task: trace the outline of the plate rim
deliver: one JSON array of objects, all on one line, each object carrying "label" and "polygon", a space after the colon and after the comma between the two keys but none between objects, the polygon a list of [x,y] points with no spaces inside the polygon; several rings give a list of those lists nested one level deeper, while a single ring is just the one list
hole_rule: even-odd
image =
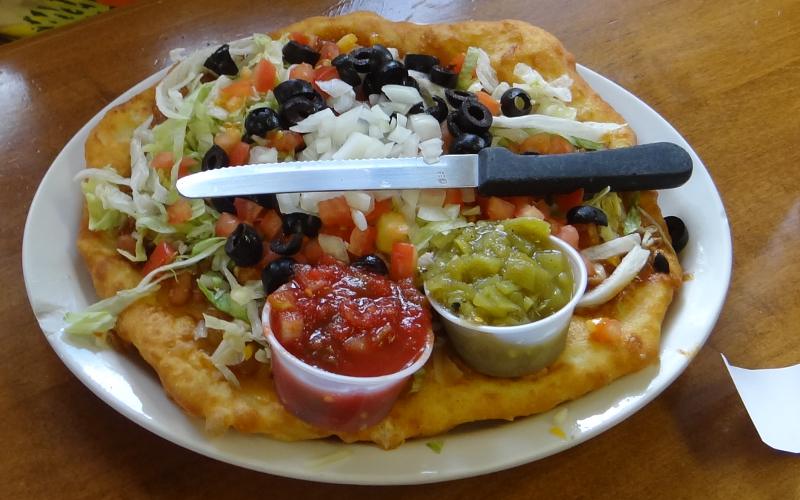
[{"label": "plate rim", "polygon": [[[625,99],[657,116],[680,141],[693,157],[696,175],[703,175],[703,181],[709,183],[722,210],[719,221],[724,237],[720,243],[726,262],[720,263],[725,285],[707,316],[709,327],[697,338],[697,348],[655,388],[648,387],[643,395],[627,406],[619,415],[581,432],[579,436],[564,443],[542,451],[477,468],[423,474],[419,471],[413,474],[380,476],[321,470],[294,470],[276,467],[274,463],[257,463],[226,453],[219,448],[209,449],[212,439],[200,443],[172,434],[165,428],[152,422],[123,402],[109,389],[98,384],[83,371],[78,360],[68,354],[55,332],[47,333],[34,307],[34,313],[46,339],[63,363],[91,392],[115,410],[141,427],[175,444],[215,460],[261,472],[298,479],[346,484],[382,485],[421,484],[453,480],[487,474],[523,465],[572,448],[619,424],[640,410],[659,395],[681,375],[711,334],[721,312],[729,289],[732,269],[732,244],[730,226],[719,192],[703,162],[675,127],[637,96],[606,77],[581,65],[577,65],[577,72],[587,80],[594,80],[608,86]],[[22,248],[22,263],[25,286],[29,301],[33,307],[32,292],[29,280],[32,257],[27,249],[30,245],[33,222],[32,214],[44,195],[43,187],[55,171],[53,167],[63,162],[67,152],[77,148],[83,152],[83,139],[108,111],[159,80],[167,72],[165,68],[140,81],[102,108],[73,135],[52,162],[39,184],[29,207],[24,228]],[[600,389],[612,386],[640,371],[623,377]],[[527,419],[542,419],[551,412],[546,412]],[[609,97],[596,88],[591,85],[606,102]],[[372,445],[351,444],[347,447],[360,447]],[[502,425],[514,426],[520,420]],[[663,342],[659,349],[660,359],[663,347]],[[341,449],[342,442],[334,445]],[[581,401],[586,395],[574,401]]]}]

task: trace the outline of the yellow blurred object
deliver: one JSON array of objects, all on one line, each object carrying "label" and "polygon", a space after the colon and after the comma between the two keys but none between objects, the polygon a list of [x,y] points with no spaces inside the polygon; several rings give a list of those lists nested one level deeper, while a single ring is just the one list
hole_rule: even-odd
[{"label": "yellow blurred object", "polygon": [[19,38],[31,36],[50,29],[68,24],[109,10],[112,7],[93,0],[0,0],[0,35],[12,38]]}]

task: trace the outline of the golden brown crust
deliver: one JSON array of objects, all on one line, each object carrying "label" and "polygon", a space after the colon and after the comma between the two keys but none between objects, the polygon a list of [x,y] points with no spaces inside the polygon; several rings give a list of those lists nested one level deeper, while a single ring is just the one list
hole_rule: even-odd
[{"label": "golden brown crust", "polygon": [[[611,303],[572,319],[566,349],[556,364],[536,375],[517,379],[500,379],[480,375],[467,368],[444,344],[438,345],[426,368],[420,391],[403,395],[385,420],[362,432],[339,435],[344,441],[372,441],[385,448],[395,447],[410,437],[436,435],[464,422],[491,419],[511,419],[540,412],[604,386],[616,378],[638,370],[658,359],[661,323],[679,282],[680,267],[673,253],[669,253],[672,275],[652,275],[633,284]],[[242,378],[241,388],[232,387],[212,364],[206,350],[193,339],[195,321],[189,313],[159,303],[156,296],[135,303],[121,314],[115,331],[131,342],[157,373],[167,393],[188,413],[206,419],[207,429],[218,433],[230,427],[245,432],[266,434],[282,440],[312,439],[330,434],[307,425],[289,414],[278,401],[269,371],[263,368]],[[510,80],[514,62],[525,62],[537,68],[548,79],[567,73],[574,79],[573,92],[580,119],[624,123],[624,119],[599,98],[575,71],[573,58],[550,34],[519,21],[483,22],[420,26],[407,23],[392,23],[367,12],[336,18],[311,18],[281,30],[311,32],[332,40],[353,31],[362,44],[382,43],[409,52],[433,53],[445,60],[473,45],[482,47],[490,55],[501,79]],[[128,141],[135,127],[152,113],[154,97],[152,88],[109,112],[90,135],[86,147],[87,166],[110,164],[124,175],[129,173]],[[99,296],[105,297],[136,284],[140,275],[133,265],[116,253],[114,237],[87,230],[85,218],[78,240],[78,248],[91,274]],[[623,335],[612,344],[600,344],[589,339],[585,319],[601,314],[621,320]],[[642,193],[641,205],[658,221],[662,221],[654,193]],[[614,147],[635,144],[635,134],[627,127],[614,137]]]}]

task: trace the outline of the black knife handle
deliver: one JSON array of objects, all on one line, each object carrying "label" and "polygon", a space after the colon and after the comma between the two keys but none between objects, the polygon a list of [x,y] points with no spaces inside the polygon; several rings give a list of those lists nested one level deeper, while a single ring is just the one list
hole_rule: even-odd
[{"label": "black knife handle", "polygon": [[692,159],[684,149],[672,143],[660,142],[624,148],[577,153],[550,155],[518,155],[504,148],[486,148],[479,152],[479,181],[478,192],[483,195],[509,196],[518,195],[543,195],[551,193],[567,193],[582,188],[589,192],[597,192],[609,186],[612,191],[630,191],[673,188],[682,185],[690,178],[692,171]]}]

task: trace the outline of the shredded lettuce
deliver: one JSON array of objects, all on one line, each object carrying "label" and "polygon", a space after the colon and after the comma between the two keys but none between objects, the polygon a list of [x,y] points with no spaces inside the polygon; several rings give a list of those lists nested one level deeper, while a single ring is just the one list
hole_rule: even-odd
[{"label": "shredded lettuce", "polygon": [[198,287],[209,302],[217,309],[235,318],[245,321],[249,320],[246,307],[232,300],[230,291],[230,287],[227,282],[219,273],[213,272],[202,274],[197,281]]},{"label": "shredded lettuce", "polygon": [[469,223],[462,217],[458,217],[452,220],[440,221],[428,223],[415,228],[410,236],[411,241],[414,245],[418,252],[422,252],[427,246],[430,240],[434,235],[454,229],[465,227]]},{"label": "shredded lettuce", "polygon": [[598,226],[599,234],[604,241],[609,241],[619,237],[623,229],[623,225],[626,215],[621,198],[617,193],[611,192],[609,187],[607,187],[585,203],[600,209],[606,214],[608,221],[608,226]]},{"label": "shredded lettuce", "polygon": [[626,125],[616,123],[582,122],[571,119],[539,114],[531,114],[515,117],[498,116],[493,119],[492,130],[507,129],[531,129],[581,139],[586,139],[592,141],[601,142],[606,135]]},{"label": "shredded lettuce", "polygon": [[144,237],[142,233],[135,230],[131,235],[135,239],[136,243],[135,248],[135,253],[131,254],[125,250],[117,248],[117,252],[119,253],[129,260],[133,262],[143,262],[147,260],[147,255],[144,246]]},{"label": "shredded lettuce", "polygon": [[432,450],[434,452],[440,455],[442,451],[444,446],[444,441],[440,439],[438,440],[434,440],[427,442],[426,441],[426,446]]},{"label": "shredded lettuce", "polygon": [[88,226],[91,231],[97,231],[114,229],[120,227],[125,221],[125,215],[117,209],[112,207],[106,207],[102,196],[103,190],[99,196],[96,189],[100,186],[110,186],[109,184],[97,178],[89,178],[82,182],[81,187],[86,201],[89,218]]},{"label": "shredded lettuce", "polygon": [[461,90],[465,90],[470,86],[474,79],[473,76],[477,65],[481,50],[475,47],[468,47],[463,64],[458,76],[457,84],[457,88]]},{"label": "shredded lettuce", "polygon": [[626,216],[623,222],[622,234],[625,235],[636,232],[641,226],[641,213],[638,205],[639,197],[639,192],[635,192],[631,197],[629,201],[629,208]]},{"label": "shredded lettuce", "polygon": [[90,335],[107,332],[115,326],[118,315],[126,308],[138,300],[156,291],[159,287],[159,281],[141,284],[135,288],[119,291],[115,296],[99,301],[80,312],[67,312],[64,317],[67,324],[63,331],[67,333],[77,335]]},{"label": "shredded lettuce", "polygon": [[578,137],[568,137],[567,139],[574,145],[579,148],[590,150],[599,150],[606,149],[606,147],[603,143],[589,140]]}]

